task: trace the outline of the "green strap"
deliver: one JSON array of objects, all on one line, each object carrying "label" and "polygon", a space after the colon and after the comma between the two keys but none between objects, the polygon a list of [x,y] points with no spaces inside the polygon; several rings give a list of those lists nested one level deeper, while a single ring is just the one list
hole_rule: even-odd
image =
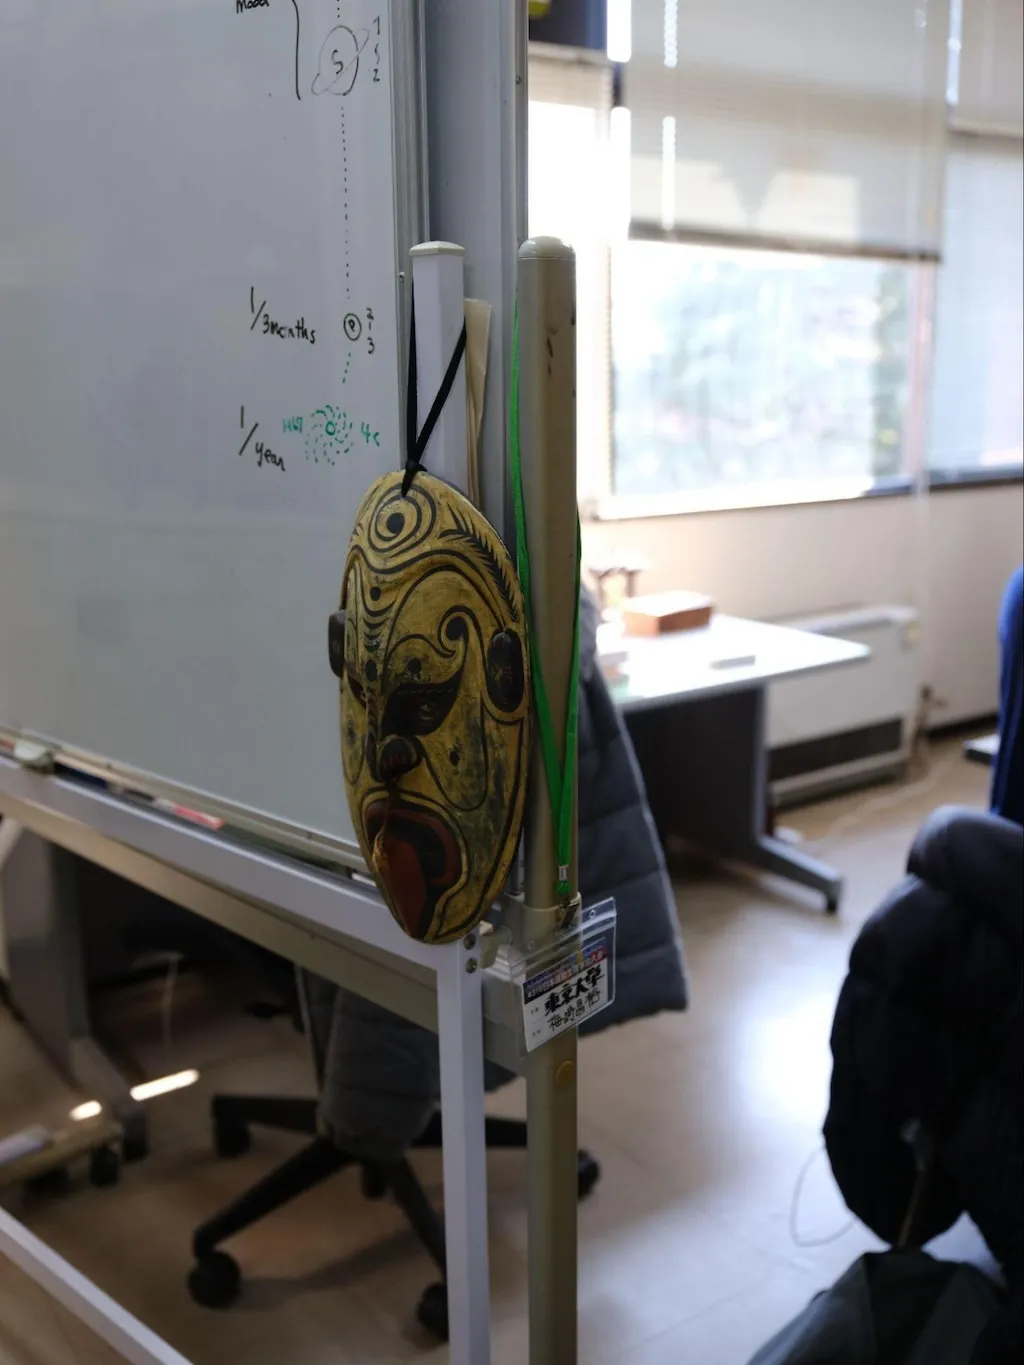
[{"label": "green strap", "polygon": [[572,848],[572,827],[578,732],[578,691],[580,664],[580,600],[581,544],[579,521],[577,515],[573,642],[566,712],[563,764],[559,761],[553,722],[539,654],[535,648],[531,595],[531,574],[522,481],[519,409],[519,357],[518,304],[516,300],[513,319],[509,427],[509,452],[516,527],[518,569],[524,598],[530,644],[535,714],[549,793],[554,828],[558,875],[556,894],[565,903],[569,897],[569,870]]}]

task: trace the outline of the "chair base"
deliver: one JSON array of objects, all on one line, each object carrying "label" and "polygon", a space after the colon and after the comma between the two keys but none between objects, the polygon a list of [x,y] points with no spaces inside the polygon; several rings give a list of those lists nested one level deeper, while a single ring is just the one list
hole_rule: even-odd
[{"label": "chair base", "polygon": [[[251,1124],[312,1136],[308,1144],[197,1229],[192,1239],[196,1263],[188,1278],[189,1295],[201,1306],[222,1310],[235,1301],[242,1289],[241,1271],[234,1259],[219,1249],[220,1244],[345,1168],[359,1165],[363,1195],[374,1200],[390,1192],[443,1277],[445,1270],[444,1222],[429,1202],[411,1165],[404,1159],[394,1163],[360,1161],[336,1147],[331,1140],[318,1134],[318,1106],[316,1100],[278,1097],[218,1095],[211,1105],[215,1151],[224,1158],[238,1157],[251,1146]],[[447,1293],[443,1282],[430,1285],[421,1299],[416,1313],[421,1325],[441,1340],[448,1340]],[[489,1116],[486,1120],[487,1148],[522,1150],[527,1146],[527,1126],[521,1121]],[[601,1177],[598,1162],[582,1149],[578,1154],[577,1185],[579,1199],[586,1198]],[[413,1146],[422,1149],[442,1147],[441,1115],[437,1112]]]}]

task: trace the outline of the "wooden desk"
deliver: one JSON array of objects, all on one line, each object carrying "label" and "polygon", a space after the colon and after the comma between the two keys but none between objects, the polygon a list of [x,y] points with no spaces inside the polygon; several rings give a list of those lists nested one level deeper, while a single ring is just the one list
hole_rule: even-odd
[{"label": "wooden desk", "polygon": [[600,650],[627,650],[620,677],[610,684],[612,695],[624,714],[644,776],[652,811],[662,836],[679,835],[713,856],[754,866],[822,892],[830,914],[838,909],[843,881],[833,869],[772,836],[766,829],[767,759],[765,716],[767,685],[774,680],[862,662],[871,654],[865,645],[807,632],[718,614],[706,628],[649,639],[610,636],[601,628]]}]

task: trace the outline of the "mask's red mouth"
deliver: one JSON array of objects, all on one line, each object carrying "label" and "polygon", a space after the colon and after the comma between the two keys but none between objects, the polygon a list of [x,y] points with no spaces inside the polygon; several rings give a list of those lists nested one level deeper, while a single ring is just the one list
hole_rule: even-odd
[{"label": "mask's red mouth", "polygon": [[379,798],[371,803],[364,815],[367,844],[373,851],[375,867],[410,936],[423,941],[429,932],[440,897],[458,883],[462,873],[462,855],[457,841],[448,824],[437,814],[425,807],[406,803],[399,798]]}]

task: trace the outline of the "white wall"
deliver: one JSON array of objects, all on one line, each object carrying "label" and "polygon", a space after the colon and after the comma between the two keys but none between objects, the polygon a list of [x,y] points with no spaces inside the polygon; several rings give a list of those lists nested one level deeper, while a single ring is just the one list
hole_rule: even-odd
[{"label": "white wall", "polygon": [[860,605],[891,603],[915,605],[922,612],[926,679],[947,706],[934,717],[938,725],[985,715],[995,710],[997,663],[995,637],[998,604],[1008,576],[1024,557],[1024,490],[1019,484],[987,488],[948,490],[926,497],[906,496],[624,521],[591,522],[584,526],[584,564],[625,553],[650,565],[639,581],[639,592],[654,592],[680,586],[709,592],[722,611],[764,619],[776,619]]}]

